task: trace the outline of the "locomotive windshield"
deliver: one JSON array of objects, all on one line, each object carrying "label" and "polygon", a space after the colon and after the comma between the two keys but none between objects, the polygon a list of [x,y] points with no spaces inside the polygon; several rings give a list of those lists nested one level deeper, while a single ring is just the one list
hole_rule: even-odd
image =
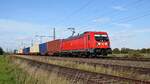
[{"label": "locomotive windshield", "polygon": [[95,34],[94,36],[96,41],[109,41],[108,36],[103,34]]}]

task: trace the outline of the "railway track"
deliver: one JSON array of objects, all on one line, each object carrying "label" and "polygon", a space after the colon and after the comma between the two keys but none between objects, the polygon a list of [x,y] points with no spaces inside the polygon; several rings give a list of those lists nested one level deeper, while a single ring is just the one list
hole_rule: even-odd
[{"label": "railway track", "polygon": [[[143,61],[139,63],[139,60],[138,62],[132,61],[131,63],[125,62],[124,62],[125,60],[120,63],[117,63],[117,60],[113,61],[115,62],[115,64],[111,63],[111,60],[109,60],[101,62],[102,60],[99,59],[98,62],[96,59],[92,59],[91,61],[91,59],[75,58],[69,58],[55,57],[51,57],[43,56],[45,57],[37,56],[24,56],[25,58],[29,58],[34,59],[39,61],[48,62],[51,60],[56,60],[58,61],[69,62],[67,61],[71,62],[75,62],[76,64],[80,64],[82,65],[87,64],[87,65],[95,67],[95,70],[100,67],[105,68],[112,69],[110,70],[117,71],[118,73],[118,70],[120,74],[120,71],[122,75],[123,74],[130,78],[134,77],[136,79],[148,80],[150,76],[150,62],[146,61],[146,62]],[[144,64],[149,65],[145,67],[141,66],[136,66],[139,65],[142,64]],[[139,76],[141,75],[145,75],[145,77],[141,78]],[[125,74],[121,72],[126,72]],[[139,64],[136,64],[134,63],[138,63]],[[109,63],[106,62],[110,61],[109,62]],[[121,64],[122,63],[123,63],[123,65]],[[129,75],[126,74],[128,73]],[[135,74],[132,73],[137,73]],[[135,66],[132,66],[133,65]],[[133,74],[130,74],[131,73]]]},{"label": "railway track", "polygon": [[[65,60],[78,61],[86,63],[101,64],[107,64],[105,65],[109,64],[116,65],[126,66],[137,67],[141,67],[139,68],[145,67],[150,68],[150,59],[145,58],[141,59],[143,58],[139,59],[127,58],[117,58],[119,57],[115,58],[117,57],[113,58],[115,57],[106,58],[106,57],[98,59],[96,58],[91,58],[93,59],[87,58],[73,58],[59,57],[45,57],[45,58],[49,59],[47,58],[61,60]],[[128,63],[125,63],[126,62]]]},{"label": "railway track", "polygon": [[[112,64],[98,63],[94,63],[86,61],[72,60],[70,60],[70,61],[75,62],[81,64],[86,64],[91,65],[95,67],[99,67],[97,66],[109,68],[110,67],[115,70],[119,69],[128,70],[133,70],[141,74],[149,74],[150,76],[150,68],[138,67],[132,66],[128,66],[116,65]],[[69,61],[67,59],[60,59],[52,58],[50,59],[63,61]]]},{"label": "railway track", "polygon": [[145,61],[150,61],[150,58],[134,58],[122,57],[117,57],[112,56],[108,57],[98,57],[101,59],[114,60],[122,60],[135,61],[142,61],[147,62]]},{"label": "railway track", "polygon": [[[126,83],[133,84],[150,84],[150,82],[148,81],[139,80],[128,78],[123,77],[115,76],[104,74],[92,72],[82,70],[70,68],[56,65],[50,64],[49,63],[40,61],[35,59],[31,59],[23,57],[13,56],[13,58],[18,59],[25,61],[27,61],[28,64],[34,66],[42,66],[42,70],[43,69],[51,71],[52,70],[56,70],[56,72],[57,73],[62,74],[60,75],[66,76],[72,78],[77,78],[75,79],[84,81],[84,84],[101,84],[103,83],[108,84],[112,83],[110,84],[122,84]],[[58,70],[55,69],[60,69]]]},{"label": "railway track", "polygon": [[135,67],[139,68],[137,67],[141,68],[145,69],[143,68],[147,69],[145,68],[150,68],[150,63],[149,59],[146,59],[146,58],[139,60],[141,59],[137,60],[133,59],[135,60],[128,59],[130,60],[127,60],[128,58],[123,59],[125,58],[111,58],[113,57],[106,59],[108,58],[101,58],[99,59],[95,58],[89,59],[91,58],[78,58],[64,57],[56,57],[42,56],[29,56],[30,58],[41,59],[49,59],[60,60],[71,61],[83,63],[87,63],[93,65],[97,65],[102,64],[106,66],[110,65],[114,66],[112,65],[121,66],[129,67],[133,67],[137,68]]}]

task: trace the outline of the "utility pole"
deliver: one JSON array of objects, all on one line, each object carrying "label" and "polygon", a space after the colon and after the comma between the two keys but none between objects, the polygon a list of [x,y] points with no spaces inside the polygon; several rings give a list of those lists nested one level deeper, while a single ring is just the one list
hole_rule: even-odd
[{"label": "utility pole", "polygon": [[25,44],[22,40],[21,45],[21,47],[22,45],[24,49],[25,48]]},{"label": "utility pole", "polygon": [[56,37],[55,32],[55,27],[53,30],[53,39],[54,41]]},{"label": "utility pole", "polygon": [[33,46],[33,38],[31,41],[31,46]]}]

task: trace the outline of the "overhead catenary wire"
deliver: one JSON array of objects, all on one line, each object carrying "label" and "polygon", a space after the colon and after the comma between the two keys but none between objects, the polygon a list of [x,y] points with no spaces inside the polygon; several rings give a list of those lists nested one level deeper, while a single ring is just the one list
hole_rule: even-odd
[{"label": "overhead catenary wire", "polygon": [[[123,7],[123,8],[129,7],[129,6],[133,6],[138,4],[145,0],[136,0],[136,1],[133,1],[120,7]],[[112,11],[109,11],[102,14],[99,16],[92,19],[96,19],[99,18],[101,16],[101,17],[103,17],[109,14],[113,15],[112,14],[116,14],[117,13],[117,14],[123,11],[114,11],[113,13]],[[82,25],[84,27],[84,26],[87,26],[90,24],[86,25],[87,23],[86,24]],[[80,26],[81,26],[81,25]],[[81,27],[80,28],[81,28]]]},{"label": "overhead catenary wire", "polygon": [[134,17],[129,17],[124,19],[120,19],[119,23],[126,22],[134,21],[135,20],[148,16],[150,16],[150,11],[149,9],[148,13],[138,16]]},{"label": "overhead catenary wire", "polygon": [[93,0],[88,0],[90,1],[86,1],[88,2],[86,3],[82,6],[76,10],[71,13],[68,17],[69,17],[78,13],[84,9],[85,8],[89,6]]},{"label": "overhead catenary wire", "polygon": [[[65,22],[63,21],[67,19],[68,20],[70,18],[72,18],[70,17],[78,13],[84,9],[85,8],[89,6],[92,2],[93,1],[95,0],[88,0],[90,1],[86,1],[88,2],[86,3],[82,6],[74,11],[64,18],[57,22],[55,23],[59,24],[63,22]],[[145,1],[143,0],[137,0],[135,1],[134,1],[122,6],[123,7],[125,8],[126,7],[135,5],[141,2],[141,1]],[[104,13],[100,16],[102,17],[103,16],[107,16],[105,15],[116,13],[116,11],[114,12],[111,11],[109,12]],[[98,17],[97,16],[97,18],[98,18]]]},{"label": "overhead catenary wire", "polygon": [[[138,0],[131,2],[120,7],[125,8],[136,5],[145,0]],[[100,17],[104,17],[104,16],[112,14],[110,15],[115,14],[122,12],[123,11],[112,11],[114,12],[110,11],[106,11],[106,12],[101,14]],[[100,16],[95,17],[98,18]]]},{"label": "overhead catenary wire", "polygon": [[[59,21],[62,23],[64,20],[68,19],[67,20],[70,18],[72,18],[70,17],[78,13],[84,9],[85,8],[89,6],[93,0],[89,0],[89,1],[79,8],[71,13],[66,17]],[[130,3],[128,3],[128,4],[123,6],[123,7],[127,7],[134,4],[134,5],[139,3],[139,2],[143,0],[137,0]],[[107,15],[105,12],[103,15]],[[115,2],[114,0],[113,2]],[[110,14],[109,12],[108,14]],[[112,12],[111,13],[112,15]],[[58,23],[59,23],[59,22],[58,21]]]},{"label": "overhead catenary wire", "polygon": [[87,3],[86,3],[82,6],[79,8],[75,10],[65,17],[57,22],[55,23],[57,24],[61,23],[65,20],[67,19],[68,20],[70,18],[72,18],[70,17],[78,13],[84,9],[85,8],[89,6],[92,2],[93,1],[95,0],[88,0]]},{"label": "overhead catenary wire", "polygon": [[[139,19],[140,18],[148,16],[150,14],[145,14],[143,15],[142,15],[134,17],[126,17],[120,21],[118,22],[128,22]],[[91,0],[89,0],[85,5],[81,7],[77,10],[76,10],[69,15],[68,17],[72,16],[72,14],[75,14],[79,12],[88,6],[91,2]],[[127,4],[122,6],[123,7],[127,7],[139,4],[141,2],[145,0],[135,0],[137,1],[133,1]],[[105,15],[106,16],[108,14],[116,13],[116,11],[112,12],[108,12],[101,15]],[[85,24],[84,26],[86,26]],[[119,12],[120,12],[120,11],[119,10]],[[81,27],[80,26],[80,28],[81,28]]]},{"label": "overhead catenary wire", "polygon": [[[150,16],[150,10],[148,13],[134,17],[129,17],[119,22],[116,23],[125,23],[126,21],[126,23],[137,20],[143,18],[147,16]],[[83,26],[79,28],[82,29],[87,29],[85,28],[81,28],[84,27],[89,27],[86,25]],[[114,23],[109,23],[112,24]],[[113,22],[115,22],[114,20]],[[80,31],[81,31],[81,30],[80,29]]]},{"label": "overhead catenary wire", "polygon": [[[59,23],[65,22],[63,21],[67,19],[68,20],[70,18],[72,18],[70,17],[78,13],[89,6],[94,0],[88,0],[87,3],[86,3],[82,6],[78,8],[72,12],[67,16],[60,20],[61,21],[56,22],[56,24],[61,24]],[[67,28],[67,27],[66,26],[66,28]]]}]

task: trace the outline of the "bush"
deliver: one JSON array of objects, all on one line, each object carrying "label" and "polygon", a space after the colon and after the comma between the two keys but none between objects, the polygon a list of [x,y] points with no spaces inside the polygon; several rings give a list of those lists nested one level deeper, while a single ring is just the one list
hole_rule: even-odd
[{"label": "bush", "polygon": [[120,54],[120,50],[118,48],[114,48],[116,49],[113,49],[113,53],[116,54]]},{"label": "bush", "polygon": [[139,52],[135,51],[131,51],[128,53],[128,57],[137,58],[143,57],[145,55],[143,55]]}]

